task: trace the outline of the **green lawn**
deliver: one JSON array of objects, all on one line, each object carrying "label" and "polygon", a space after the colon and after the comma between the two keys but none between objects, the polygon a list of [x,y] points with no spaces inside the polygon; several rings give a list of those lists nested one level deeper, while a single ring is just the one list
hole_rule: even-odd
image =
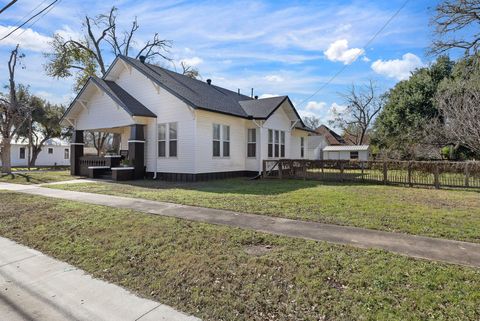
[{"label": "green lawn", "polygon": [[444,190],[424,189],[378,185],[339,183],[323,183],[315,181],[291,180],[269,180],[253,181],[245,179],[230,179],[198,183],[171,183],[148,180],[121,184],[101,183],[70,184],[51,186],[54,188],[133,197],[191,205],[307,220],[329,223],[392,231],[475,242],[480,242],[480,193],[476,191]]},{"label": "green lawn", "polygon": [[69,171],[61,170],[34,170],[30,171],[15,172],[11,174],[0,173],[0,182],[12,183],[19,184],[34,184],[49,183],[53,182],[71,180],[79,177],[71,176]]},{"label": "green lawn", "polygon": [[193,222],[123,210],[0,191],[0,234],[68,262],[95,276],[118,284],[144,296],[172,306],[207,320],[406,320],[480,320],[480,270],[471,268],[408,258],[378,250],[370,250],[270,235],[250,231]]}]

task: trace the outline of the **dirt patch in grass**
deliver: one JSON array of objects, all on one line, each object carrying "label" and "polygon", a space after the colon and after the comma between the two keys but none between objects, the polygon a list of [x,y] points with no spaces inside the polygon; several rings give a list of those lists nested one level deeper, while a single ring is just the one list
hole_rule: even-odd
[{"label": "dirt patch in grass", "polygon": [[[458,266],[412,259],[377,250],[366,250],[343,246],[270,235],[226,227],[204,224],[134,212],[14,193],[0,192],[0,235],[10,238],[79,267],[96,277],[118,284],[145,297],[167,304],[207,320],[279,320],[283,321],[316,320],[478,320],[480,316],[480,270]],[[245,252],[246,247],[265,247],[266,244],[273,248],[261,255],[252,255]]]}]

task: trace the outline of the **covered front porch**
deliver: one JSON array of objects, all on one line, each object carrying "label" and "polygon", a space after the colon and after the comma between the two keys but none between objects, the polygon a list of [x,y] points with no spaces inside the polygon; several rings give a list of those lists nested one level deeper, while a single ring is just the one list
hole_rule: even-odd
[{"label": "covered front porch", "polygon": [[[71,175],[86,176],[92,178],[111,178],[115,180],[141,179],[145,177],[145,158],[146,126],[156,120],[156,115],[114,82],[95,77],[91,77],[67,110],[62,120],[62,125],[71,126],[74,130],[71,143],[70,163],[71,163]],[[116,152],[98,156],[85,155],[85,132],[101,132],[118,134],[120,138],[120,146]]]},{"label": "covered front porch", "polygon": [[114,153],[111,152],[104,155],[86,155],[85,150],[85,130],[75,130],[72,138],[71,149],[71,175],[83,176],[91,178],[98,178],[118,180],[122,180],[141,179],[145,177],[145,125],[141,124],[132,124],[134,125],[105,129],[95,129],[95,131],[119,134],[120,138],[119,150]]}]

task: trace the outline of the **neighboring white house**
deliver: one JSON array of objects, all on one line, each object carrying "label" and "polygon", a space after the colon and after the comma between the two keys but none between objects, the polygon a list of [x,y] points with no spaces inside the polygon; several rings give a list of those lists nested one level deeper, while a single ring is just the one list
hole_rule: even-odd
[{"label": "neighboring white house", "polygon": [[[136,171],[140,171],[145,166],[146,172],[160,177],[172,174],[187,180],[203,179],[205,174],[217,173],[219,177],[259,173],[262,169],[262,161],[266,159],[291,158],[306,158],[308,135],[311,131],[306,128],[289,98],[285,96],[262,99],[255,99],[215,85],[210,80],[200,81],[136,59],[118,55],[103,78],[91,77],[66,112],[62,120],[63,125],[73,126],[77,132],[92,130],[119,133],[121,137],[121,150],[128,150],[130,160],[135,164]],[[80,147],[83,142],[82,138],[75,138],[73,144]],[[78,155],[84,154],[80,148]]]},{"label": "neighboring white house", "polygon": [[323,159],[328,160],[356,160],[367,161],[369,157],[369,145],[337,145],[335,146],[327,146],[323,148]]},{"label": "neighboring white house", "polygon": [[[69,144],[57,139],[50,139],[43,147],[36,160],[35,166],[70,166],[70,148]],[[19,141],[13,141],[11,145],[11,163],[12,167],[26,167],[28,164],[28,143],[24,143]],[[1,159],[0,164],[1,166]]]}]

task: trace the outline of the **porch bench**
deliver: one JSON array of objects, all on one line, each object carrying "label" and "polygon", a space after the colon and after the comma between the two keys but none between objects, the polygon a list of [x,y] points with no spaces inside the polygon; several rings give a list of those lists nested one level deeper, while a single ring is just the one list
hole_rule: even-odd
[{"label": "porch bench", "polygon": [[133,180],[134,178],[134,167],[113,167],[111,168],[112,172],[112,180],[116,181],[120,181]]},{"label": "porch bench", "polygon": [[88,177],[91,178],[97,178],[101,175],[104,174],[110,170],[110,167],[108,166],[89,166],[88,169]]}]

